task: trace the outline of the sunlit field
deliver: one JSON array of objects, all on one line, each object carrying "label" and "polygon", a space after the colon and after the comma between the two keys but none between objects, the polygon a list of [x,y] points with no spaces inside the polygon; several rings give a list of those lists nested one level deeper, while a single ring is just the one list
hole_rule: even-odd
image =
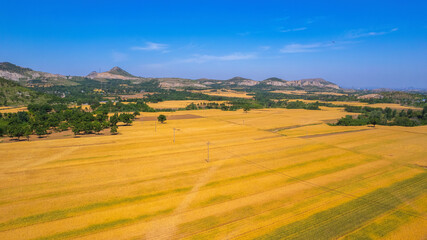
[{"label": "sunlit field", "polygon": [[191,92],[195,92],[202,93],[208,95],[215,96],[230,97],[245,98],[250,99],[254,97],[250,95],[249,96],[246,92],[242,92],[231,90],[222,89],[218,90],[194,90]]},{"label": "sunlit field", "polygon": [[28,109],[25,107],[0,107],[0,113],[15,113],[21,111],[25,111]]},{"label": "sunlit field", "polygon": [[149,106],[155,109],[175,109],[184,108],[190,104],[192,103],[197,104],[217,103],[219,104],[227,102],[225,101],[217,101],[197,100],[179,100],[177,101],[165,101],[154,103],[148,103]]},{"label": "sunlit field", "polygon": [[[260,109],[247,112],[237,111],[205,110],[163,113],[168,117],[175,116],[180,120],[167,120],[164,125],[153,121],[160,113],[145,113],[130,126],[120,126],[118,135],[83,137],[0,143],[0,239],[314,239],[424,239],[427,235],[427,127],[368,126],[352,127],[330,126],[325,123],[349,114],[340,108],[322,107],[321,111],[296,109]],[[184,107],[193,101],[175,101],[150,104],[154,108]],[[191,115],[201,116],[197,118],[185,117]]]},{"label": "sunlit field", "polygon": [[[309,103],[319,102],[322,103],[330,103],[336,105],[343,105],[356,106],[360,106],[364,107],[365,106],[375,108],[384,108],[388,107],[394,109],[400,110],[407,109],[411,109],[422,110],[422,108],[411,106],[404,106],[399,104],[393,103],[379,103],[369,104],[364,102],[348,101],[323,101],[311,100],[297,99],[297,100]],[[290,100],[293,101],[297,101],[295,100]]]}]

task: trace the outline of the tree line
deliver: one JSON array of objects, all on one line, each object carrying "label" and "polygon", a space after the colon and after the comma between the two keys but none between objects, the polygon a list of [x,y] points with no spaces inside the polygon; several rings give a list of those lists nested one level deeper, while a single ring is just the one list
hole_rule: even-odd
[{"label": "tree line", "polygon": [[133,113],[122,113],[109,116],[107,111],[102,112],[86,111],[80,107],[74,108],[70,108],[65,105],[59,104],[52,105],[46,104],[30,104],[27,111],[22,111],[15,113],[8,113],[0,114],[0,136],[6,135],[10,137],[19,139],[22,137],[29,139],[30,135],[37,135],[41,137],[45,136],[53,132],[61,132],[71,129],[74,135],[90,134],[94,133],[98,134],[103,130],[109,128],[112,134],[116,134],[118,130],[118,123],[121,122],[129,126],[133,121],[140,114],[137,110]]},{"label": "tree line", "polygon": [[375,126],[376,125],[385,125],[408,126],[412,126],[427,125],[427,106],[424,107],[423,110],[415,110],[411,109],[403,110],[398,111],[398,110],[387,107],[383,109],[382,108],[378,108],[354,106],[346,106],[345,109],[348,112],[362,113],[354,118],[352,115],[348,115],[338,120],[338,122],[334,125],[349,126],[358,126],[371,124]]}]

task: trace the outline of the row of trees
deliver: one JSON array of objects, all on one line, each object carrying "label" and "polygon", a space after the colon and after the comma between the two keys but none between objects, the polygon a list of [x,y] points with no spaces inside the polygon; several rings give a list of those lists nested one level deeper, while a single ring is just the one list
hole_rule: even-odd
[{"label": "row of trees", "polygon": [[370,124],[374,125],[389,125],[406,126],[410,126],[427,125],[427,107],[424,107],[422,111],[418,111],[410,109],[406,110],[402,110],[398,112],[396,109],[387,108],[383,109],[381,108],[359,107],[349,106],[345,109],[350,112],[359,112],[363,113],[354,118],[353,116],[349,115],[338,120],[336,125],[349,126],[358,126]]},{"label": "row of trees", "polygon": [[242,109],[246,112],[251,109],[268,108],[278,108],[297,109],[320,110],[319,106],[323,105],[319,102],[311,103],[306,103],[298,100],[296,101],[283,100],[277,101],[268,100],[260,101],[249,99],[236,99],[231,101],[227,104],[223,103],[219,104],[220,103],[197,103],[199,104],[192,103],[186,106],[185,110],[211,109],[220,109],[226,111],[234,111],[238,109]]},{"label": "row of trees", "polygon": [[[22,137],[29,139],[30,135],[36,135],[42,137],[53,132],[61,132],[71,129],[74,135],[89,134],[99,134],[102,130],[110,128],[111,134],[117,134],[118,130],[118,124],[122,123],[127,126],[132,124],[136,117],[141,114],[137,111],[130,113],[116,113],[110,116],[107,112],[85,111],[80,108],[69,108],[65,105],[31,104],[28,107],[28,112],[23,111],[15,113],[0,113],[0,136],[6,135],[12,138],[17,138],[18,140]],[[166,115],[159,115],[157,120],[163,124],[166,120]]]},{"label": "row of trees", "polygon": [[125,125],[130,125],[137,115],[139,115],[139,111],[132,114],[126,113],[118,114],[108,117],[108,112],[94,114],[94,113],[85,111],[80,108],[69,108],[64,105],[34,104],[30,104],[28,107],[28,112],[20,112],[14,113],[0,114],[0,136],[6,135],[12,138],[19,138],[24,137],[29,138],[30,135],[35,134],[41,137],[52,132],[59,132],[71,129],[75,135],[96,133],[98,134],[103,130],[109,128],[112,134],[116,134],[118,129],[117,124],[122,121]]}]

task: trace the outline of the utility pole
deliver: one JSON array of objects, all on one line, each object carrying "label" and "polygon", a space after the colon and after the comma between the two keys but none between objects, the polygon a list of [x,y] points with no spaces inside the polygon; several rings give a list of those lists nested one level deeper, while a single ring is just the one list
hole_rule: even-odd
[{"label": "utility pole", "polygon": [[209,147],[210,143],[208,140],[207,145],[207,162],[209,162],[210,161],[209,156]]},{"label": "utility pole", "polygon": [[178,131],[181,129],[173,128],[173,143],[175,143],[175,133],[176,129]]}]

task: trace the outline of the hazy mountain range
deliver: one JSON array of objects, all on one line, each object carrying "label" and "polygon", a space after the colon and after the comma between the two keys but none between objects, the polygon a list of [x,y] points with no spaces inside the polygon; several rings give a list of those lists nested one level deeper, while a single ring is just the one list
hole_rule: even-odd
[{"label": "hazy mountain range", "polygon": [[[114,67],[108,71],[99,73],[94,71],[85,76],[68,76],[38,71],[22,67],[3,61],[0,65],[0,77],[18,82],[24,85],[77,85],[84,78],[105,81],[112,79],[128,80],[134,83],[138,83],[151,80],[158,80],[161,87],[166,88],[189,88],[187,87],[198,88],[227,87],[259,87],[290,88],[322,88],[332,90],[341,89],[338,85],[320,78],[305,79],[289,81],[274,77],[266,79],[262,81],[257,81],[241,77],[235,77],[227,80],[209,79],[198,79],[172,78],[151,78],[135,76],[118,67]],[[74,81],[78,79],[80,81]]]}]

